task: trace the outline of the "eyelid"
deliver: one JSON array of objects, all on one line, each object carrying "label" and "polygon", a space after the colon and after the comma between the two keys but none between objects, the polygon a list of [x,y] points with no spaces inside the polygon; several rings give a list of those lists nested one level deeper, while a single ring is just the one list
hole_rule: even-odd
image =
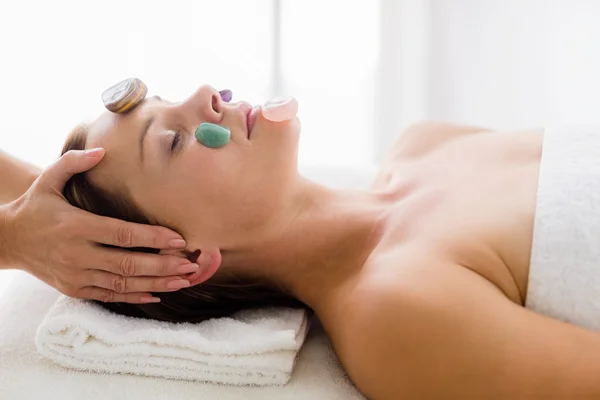
[{"label": "eyelid", "polygon": [[172,138],[170,142],[170,148],[171,152],[173,152],[178,148],[181,143],[181,132],[180,130],[176,130],[172,135],[171,134]]}]

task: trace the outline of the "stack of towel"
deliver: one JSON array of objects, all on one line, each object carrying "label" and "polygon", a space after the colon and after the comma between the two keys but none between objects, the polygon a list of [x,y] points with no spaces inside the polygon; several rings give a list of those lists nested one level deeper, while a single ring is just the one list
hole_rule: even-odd
[{"label": "stack of towel", "polygon": [[278,308],[242,311],[230,317],[209,320],[196,324],[182,323],[178,324],[126,317],[112,313],[93,303],[61,296],[51,308],[36,332],[36,345],[39,353],[66,367],[108,373],[128,373],[150,376],[238,385],[281,385],[287,383],[291,377],[297,354],[307,335],[309,318],[306,311],[298,309]]}]

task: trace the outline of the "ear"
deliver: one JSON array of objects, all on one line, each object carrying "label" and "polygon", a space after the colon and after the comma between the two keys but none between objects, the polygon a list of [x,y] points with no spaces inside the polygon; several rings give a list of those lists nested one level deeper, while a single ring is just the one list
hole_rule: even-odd
[{"label": "ear", "polygon": [[219,248],[208,248],[206,249],[198,250],[193,253],[198,254],[196,261],[200,268],[198,272],[190,274],[187,279],[190,281],[191,286],[197,285],[206,281],[214,275],[221,265],[222,261],[222,257]]},{"label": "ear", "polygon": [[222,257],[219,248],[207,248],[202,250],[198,249],[194,252],[190,252],[186,250],[161,250],[159,254],[169,254],[186,258],[192,262],[198,264],[200,268],[197,272],[192,273],[182,276],[182,278],[188,280],[192,286],[205,282],[214,275],[220,266],[222,261]]}]

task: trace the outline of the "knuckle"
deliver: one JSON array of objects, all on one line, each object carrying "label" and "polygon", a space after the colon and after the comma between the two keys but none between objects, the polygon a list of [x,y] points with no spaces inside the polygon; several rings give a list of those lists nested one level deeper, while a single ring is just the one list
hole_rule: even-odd
[{"label": "knuckle", "polygon": [[60,286],[58,288],[60,292],[69,297],[75,298],[79,298],[80,296],[79,290],[76,289],[72,287],[66,286]]},{"label": "knuckle", "polygon": [[63,212],[57,216],[57,219],[52,230],[55,235],[63,240],[65,249],[73,245],[77,242],[78,246],[81,243],[80,238],[84,237],[84,232],[82,228],[82,225],[78,219],[73,217],[67,213]]},{"label": "knuckle", "polygon": [[74,150],[70,150],[66,152],[65,152],[61,158],[64,159],[71,159],[75,157],[76,153]]},{"label": "knuckle", "polygon": [[90,276],[86,273],[82,271],[78,270],[74,270],[70,269],[72,270],[65,271],[65,279],[68,279],[72,286],[76,288],[82,288],[88,286],[90,282]]},{"label": "knuckle", "polygon": [[60,266],[69,268],[75,264],[72,256],[70,252],[65,251],[60,244],[51,255],[53,263]]},{"label": "knuckle", "polygon": [[63,235],[71,231],[71,221],[67,218],[62,218],[62,216],[61,216],[59,217],[58,217],[54,224],[53,229],[57,234]]},{"label": "knuckle", "polygon": [[88,249],[79,243],[70,242],[66,240],[62,243],[56,247],[57,252],[60,252],[61,259],[64,266],[70,269],[75,269],[79,270],[84,268],[82,264],[85,264],[87,260],[85,251]]},{"label": "knuckle", "polygon": [[123,276],[134,276],[136,271],[135,261],[134,260],[131,256],[127,255],[125,255],[119,260],[117,270],[118,273]]},{"label": "knuckle", "polygon": [[158,276],[164,276],[168,275],[172,273],[172,269],[170,265],[165,263],[161,263],[156,266],[156,272]]},{"label": "knuckle", "polygon": [[149,231],[150,234],[148,238],[148,245],[152,248],[159,248],[160,246],[160,240],[159,238],[161,234],[161,231],[152,227]]},{"label": "knuckle", "polygon": [[126,291],[127,287],[127,282],[125,278],[118,276],[116,276],[112,278],[111,287],[113,291],[119,293],[123,293]]},{"label": "knuckle", "polygon": [[64,169],[64,168],[68,168],[77,158],[79,151],[74,150],[70,150],[65,153],[62,156],[58,161],[58,166]]},{"label": "knuckle", "polygon": [[156,279],[154,281],[153,279],[149,285],[150,287],[150,291],[155,292],[157,292],[164,291],[166,287],[166,283],[164,283],[164,281]]},{"label": "knuckle", "polygon": [[73,215],[73,213],[66,211],[61,215],[59,228],[66,234],[76,238],[78,236],[82,233],[84,224],[82,222],[80,218],[77,218],[77,215]]},{"label": "knuckle", "polygon": [[103,291],[98,294],[97,299],[102,302],[113,302],[115,298],[115,293],[110,291]]},{"label": "knuckle", "polygon": [[121,247],[131,247],[133,242],[133,233],[130,228],[123,226],[119,226],[114,232],[114,236],[113,240],[115,245]]}]

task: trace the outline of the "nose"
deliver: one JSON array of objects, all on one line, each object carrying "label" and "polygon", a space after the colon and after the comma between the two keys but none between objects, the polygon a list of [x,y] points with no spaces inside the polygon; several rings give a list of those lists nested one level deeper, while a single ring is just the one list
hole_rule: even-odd
[{"label": "nose", "polygon": [[209,85],[202,85],[187,99],[178,106],[186,113],[183,115],[189,115],[194,117],[196,122],[200,121],[205,122],[219,123],[223,116],[224,103],[219,92]]}]

